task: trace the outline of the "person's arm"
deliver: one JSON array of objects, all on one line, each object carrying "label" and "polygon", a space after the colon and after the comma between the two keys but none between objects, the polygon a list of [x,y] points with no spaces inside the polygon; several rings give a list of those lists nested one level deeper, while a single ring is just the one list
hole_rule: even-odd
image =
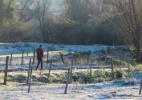
[{"label": "person's arm", "polygon": [[42,59],[44,55],[44,50],[42,49],[41,48],[42,54]]}]

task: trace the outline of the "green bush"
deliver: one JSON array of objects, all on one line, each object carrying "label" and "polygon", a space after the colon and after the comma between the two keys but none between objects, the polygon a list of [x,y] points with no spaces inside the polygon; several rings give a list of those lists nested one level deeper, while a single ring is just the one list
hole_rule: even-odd
[{"label": "green bush", "polygon": [[104,82],[105,80],[105,78],[101,77],[98,78],[94,81],[99,82]]},{"label": "green bush", "polygon": [[48,81],[47,77],[41,76],[43,77],[39,77],[38,81],[45,83],[49,82]]},{"label": "green bush", "polygon": [[125,77],[124,76],[124,71],[120,69],[116,69],[114,75],[116,79],[121,78]]},{"label": "green bush", "polygon": [[[90,69],[88,69],[88,71],[84,73],[85,76],[90,77]],[[93,70],[92,69],[91,76],[91,77],[95,77],[95,74]]]},{"label": "green bush", "polygon": [[119,59],[114,59],[114,64],[119,65],[128,65],[128,63]]},{"label": "green bush", "polygon": [[94,75],[92,70],[92,77],[90,79],[90,71],[84,71],[86,72],[79,73],[75,73],[72,77],[72,78],[74,82],[85,83],[85,84],[90,83],[94,80]]},{"label": "green bush", "polygon": [[87,76],[83,76],[82,79],[82,83],[86,83],[84,84],[91,83],[92,82],[91,78]]},{"label": "green bush", "polygon": [[117,59],[115,59],[114,62],[114,64],[118,65],[122,65],[123,64],[121,60]]},{"label": "green bush", "polygon": [[38,81],[38,79],[36,75],[32,75],[32,81]]},{"label": "green bush", "polygon": [[[90,74],[90,69],[85,73],[84,74],[84,79],[85,83],[89,83],[93,81],[94,81],[95,74],[93,70],[92,71]],[[91,75],[91,76],[90,77],[90,75]]]},{"label": "green bush", "polygon": [[49,76],[51,77],[47,78],[47,83],[65,83],[64,79],[62,79],[64,78],[60,79],[57,77]]},{"label": "green bush", "polygon": [[99,71],[98,69],[97,76],[95,77],[100,77],[105,78],[106,77],[105,72],[105,70],[104,69],[100,69]]},{"label": "green bush", "polygon": [[134,67],[130,64],[129,63],[128,70],[129,77],[132,77],[132,75],[134,71]]},{"label": "green bush", "polygon": [[137,67],[137,69],[140,73],[142,70],[142,64],[138,64]]},{"label": "green bush", "polygon": [[128,63],[127,62],[123,62],[123,65],[128,65]]},{"label": "green bush", "polygon": [[17,75],[13,77],[13,80],[16,81],[20,83],[24,83],[28,80],[27,79],[26,75],[22,74],[18,75]]},{"label": "green bush", "polygon": [[111,75],[112,73],[108,71],[105,71],[105,76],[107,77],[111,77]]},{"label": "green bush", "polygon": [[43,76],[39,78],[38,81],[45,83],[60,83],[61,81],[54,77],[51,77],[47,78],[47,76]]},{"label": "green bush", "polygon": [[134,72],[134,68],[130,63],[129,65],[129,72],[133,73]]},{"label": "green bush", "polygon": [[72,76],[73,81],[76,82],[79,80],[79,76],[73,75],[75,76]]},{"label": "green bush", "polygon": [[78,58],[80,55],[80,53],[75,52],[71,55],[73,55],[73,57]]},{"label": "green bush", "polygon": [[135,65],[136,63],[136,59],[132,59],[131,61],[130,59],[130,64]]}]

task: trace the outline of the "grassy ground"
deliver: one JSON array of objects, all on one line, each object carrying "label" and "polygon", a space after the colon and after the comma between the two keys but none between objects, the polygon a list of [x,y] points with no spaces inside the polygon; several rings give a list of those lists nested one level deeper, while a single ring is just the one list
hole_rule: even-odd
[{"label": "grassy ground", "polygon": [[[62,54],[67,54],[69,52],[62,51],[49,51],[49,53],[48,51],[49,55],[59,55],[59,52],[64,53]],[[21,57],[22,56],[22,52],[20,53],[13,53],[12,55],[13,57]],[[12,54],[6,54],[2,55],[1,53],[0,57],[2,57],[11,56],[11,55]],[[28,53],[28,56],[33,56],[33,53],[29,52],[31,53]],[[26,53],[25,51],[24,56],[27,56],[27,52]],[[47,55],[47,52],[44,52],[44,55]]]}]

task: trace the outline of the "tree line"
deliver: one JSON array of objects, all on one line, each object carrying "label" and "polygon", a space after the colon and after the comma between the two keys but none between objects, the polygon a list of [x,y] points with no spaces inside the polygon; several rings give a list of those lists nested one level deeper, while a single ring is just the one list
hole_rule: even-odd
[{"label": "tree line", "polygon": [[129,50],[139,63],[142,59],[141,52],[141,42],[142,20],[142,1],[140,0],[63,0],[63,4],[61,6],[61,10],[56,13],[50,10],[51,5],[53,0],[0,0],[0,40],[7,41],[21,40],[32,41],[37,41],[54,43],[73,44],[115,44],[119,45],[120,44],[131,45],[133,48]]},{"label": "tree line", "polygon": [[22,40],[33,41],[37,41],[54,43],[73,44],[110,44],[117,43],[115,44],[120,44],[124,43],[121,40],[117,39],[118,35],[116,31],[115,32],[115,27],[108,21],[103,18],[102,18],[101,14],[103,14],[103,12],[99,9],[103,9],[98,7],[103,3],[99,1],[94,2],[90,0],[63,0],[63,6],[61,10],[56,14],[55,15],[53,11],[50,11],[51,1],[53,0],[22,0],[24,1],[18,0],[1,0],[0,3],[1,4],[0,9],[0,36],[1,40],[6,41]]}]

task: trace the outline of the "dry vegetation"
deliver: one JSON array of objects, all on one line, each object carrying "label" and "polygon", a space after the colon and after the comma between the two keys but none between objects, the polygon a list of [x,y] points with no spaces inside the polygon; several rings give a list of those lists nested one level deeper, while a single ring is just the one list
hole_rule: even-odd
[{"label": "dry vegetation", "polygon": [[[88,61],[87,56],[82,56],[82,52],[79,56],[76,53],[74,56],[76,55],[76,63],[74,59],[74,61],[73,66],[77,68],[73,68],[71,76],[71,80],[69,86],[68,91],[70,95],[67,96],[68,99],[72,93],[76,93],[76,97],[74,97],[76,100],[78,92],[79,93],[85,95],[90,98],[97,98],[101,95],[105,98],[125,98],[129,99],[136,98],[140,99],[142,97],[138,94],[140,81],[139,81],[141,77],[142,65],[141,64],[137,64],[133,61],[129,60],[129,61],[126,60],[125,56],[121,56],[122,54],[122,50],[115,52],[109,52],[108,55],[113,53],[114,61],[114,79],[112,79],[112,74],[111,69],[107,68],[107,69],[104,68],[96,69],[92,67],[92,69],[90,72],[90,66],[92,63],[92,66],[107,65],[107,66],[111,64],[111,60],[106,61],[103,57],[101,59],[97,58],[93,58],[89,59],[89,64]],[[32,79],[32,85],[31,83],[32,90],[30,90],[34,93],[29,95],[34,98],[33,94],[39,93],[40,94],[44,91],[44,96],[45,100],[47,99],[49,94],[55,95],[60,92],[60,96],[65,97],[61,93],[63,92],[66,81],[67,73],[67,68],[59,65],[59,64],[63,65],[61,59],[57,59],[59,60],[53,62],[53,65],[51,70],[50,77],[48,77],[49,73],[49,68],[50,64],[45,64],[44,68],[46,69],[42,70],[35,70],[35,65],[31,65],[33,66]],[[9,91],[11,90],[15,92],[18,91],[27,91],[28,84],[27,83],[28,74],[28,70],[19,71],[21,70],[18,71],[8,72],[7,85],[3,85],[4,72],[0,72],[0,90],[4,90]],[[66,56],[62,56],[64,57],[65,65],[71,66],[71,59]],[[12,61],[14,65],[23,67],[29,65],[27,64],[22,65],[16,64],[16,59]],[[100,54],[100,52],[91,53],[94,55],[92,56]],[[124,55],[127,55],[127,52],[123,52]],[[10,95],[15,96],[10,91]],[[5,97],[9,97],[9,93],[7,96],[5,93]],[[63,67],[61,68],[55,68],[58,66]],[[40,99],[43,98],[40,96],[42,95],[38,95]],[[21,96],[19,92],[17,92],[19,96],[20,97]],[[119,85],[116,89],[115,85]],[[47,90],[43,90],[40,89],[45,89],[45,86]],[[55,91],[55,87],[59,90],[57,91],[56,89]],[[90,92],[90,88],[92,91],[94,92]],[[86,65],[87,69],[84,68]],[[47,97],[45,94],[48,93]],[[124,92],[125,88],[127,90]],[[52,87],[54,87],[53,91]],[[105,89],[108,88],[107,90]]]}]

